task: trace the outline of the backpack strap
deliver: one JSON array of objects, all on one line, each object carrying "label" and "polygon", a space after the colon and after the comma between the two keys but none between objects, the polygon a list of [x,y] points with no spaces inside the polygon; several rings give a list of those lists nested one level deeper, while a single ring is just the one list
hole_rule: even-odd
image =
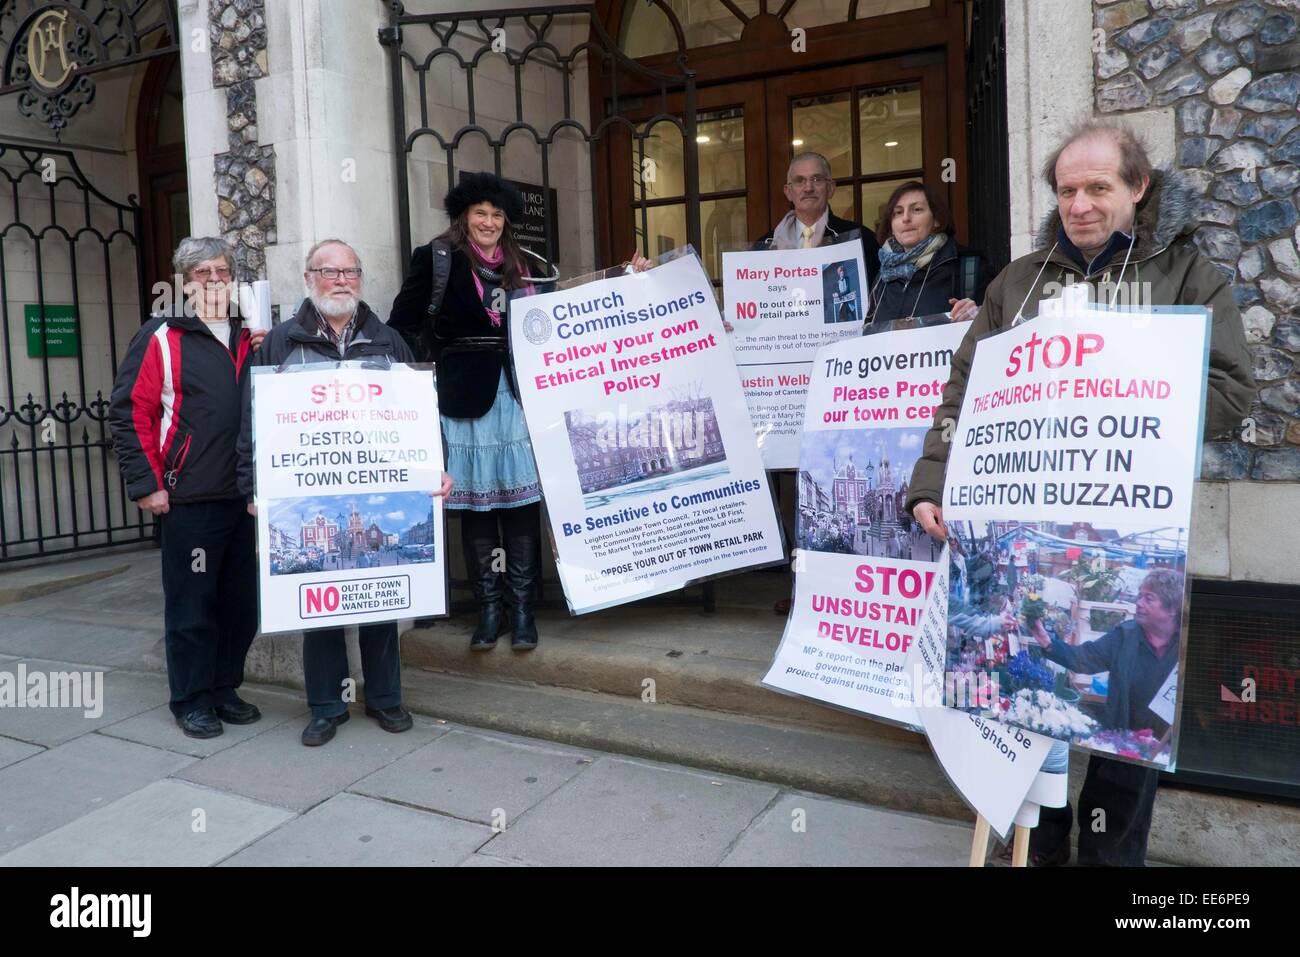
[{"label": "backpack strap", "polygon": [[431,321],[437,315],[440,310],[449,279],[451,264],[451,256],[449,244],[445,241],[436,239],[431,242],[432,270],[432,277],[430,293],[430,299],[427,311]]}]

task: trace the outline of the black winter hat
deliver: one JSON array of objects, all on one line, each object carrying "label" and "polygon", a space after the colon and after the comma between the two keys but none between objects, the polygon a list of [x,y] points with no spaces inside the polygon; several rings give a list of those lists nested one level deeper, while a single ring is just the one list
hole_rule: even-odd
[{"label": "black winter hat", "polygon": [[489,202],[504,212],[507,219],[511,224],[519,223],[523,214],[523,198],[517,189],[494,174],[488,173],[471,173],[463,176],[460,182],[448,192],[444,200],[444,207],[449,217],[454,221],[469,207],[482,202]]}]

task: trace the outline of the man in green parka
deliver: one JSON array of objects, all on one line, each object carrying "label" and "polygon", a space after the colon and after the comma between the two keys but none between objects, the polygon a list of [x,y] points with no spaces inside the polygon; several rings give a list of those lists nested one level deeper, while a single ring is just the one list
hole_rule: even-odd
[{"label": "man in green parka", "polygon": [[[1228,277],[1198,253],[1191,239],[1198,222],[1195,191],[1175,172],[1154,170],[1143,146],[1124,124],[1091,120],[1075,128],[1045,164],[1044,175],[1058,202],[1039,235],[1036,250],[1011,262],[990,285],[984,303],[953,358],[943,399],[912,475],[906,507],[926,532],[939,539],[947,538],[941,506],[951,427],[958,417],[975,348],[978,340],[1037,316],[1042,300],[1059,297],[1064,285],[1081,282],[1093,285],[1095,303],[1131,306],[1207,306],[1213,310],[1204,437],[1224,436],[1243,425],[1256,390],[1242,324]],[[1080,800],[1079,863],[1141,865],[1144,861],[1157,781],[1157,771],[1093,756]],[[1070,809],[1044,814],[1031,846],[1035,863],[1061,863],[1069,859]],[[1104,810],[1105,830],[1092,828],[1096,809]]]}]

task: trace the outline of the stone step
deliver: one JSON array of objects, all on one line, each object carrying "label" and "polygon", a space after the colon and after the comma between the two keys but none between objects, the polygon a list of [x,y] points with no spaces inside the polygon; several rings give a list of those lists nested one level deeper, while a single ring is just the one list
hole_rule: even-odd
[{"label": "stone step", "polygon": [[[470,678],[406,666],[403,678],[404,701],[415,712],[463,724],[746,777],[883,807],[970,822],[974,815],[952,788],[920,735],[901,737],[834,731],[657,702],[650,703],[631,696],[590,693],[563,688],[528,686],[486,677]],[[1158,792],[1147,862],[1197,866],[1295,865],[1300,862],[1300,808],[1165,786]],[[1071,754],[1071,800],[1077,802],[1087,758]]]},{"label": "stone step", "polygon": [[698,602],[678,597],[635,603],[576,617],[555,606],[542,607],[537,616],[541,640],[537,650],[513,653],[506,635],[491,652],[470,652],[468,640],[478,617],[472,609],[403,634],[402,655],[405,664],[448,673],[619,695],[640,700],[652,692],[656,701],[857,734],[907,739],[911,732],[801,698],[780,693],[761,685],[785,628],[786,616],[773,613],[776,601],[790,595],[791,581],[788,571],[746,573],[715,581],[716,611],[704,612]]},{"label": "stone step", "polygon": [[95,557],[32,565],[0,571],[0,606],[24,601],[121,574],[131,567],[131,557],[116,555],[105,555]]}]

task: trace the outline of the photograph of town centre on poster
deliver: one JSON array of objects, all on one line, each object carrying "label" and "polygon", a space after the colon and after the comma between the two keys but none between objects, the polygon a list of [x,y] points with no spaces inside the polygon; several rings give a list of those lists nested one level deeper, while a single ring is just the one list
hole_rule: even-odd
[{"label": "photograph of town centre on poster", "polygon": [[708,278],[695,255],[689,251],[646,271],[601,279],[556,292],[516,298],[511,307],[511,343],[519,389],[546,500],[561,581],[571,610],[580,613],[672,590],[701,578],[783,560],[781,533],[736,368]]},{"label": "photograph of town centre on poster", "polygon": [[1176,755],[1179,666],[1185,647],[1186,557],[1193,485],[1198,469],[1206,385],[1208,318],[1203,309],[1149,314],[1109,313],[1084,308],[1027,323],[978,342],[951,450],[942,500],[954,561],[948,616],[948,673],[996,675],[999,690],[985,715],[1096,751],[1172,769]]}]

